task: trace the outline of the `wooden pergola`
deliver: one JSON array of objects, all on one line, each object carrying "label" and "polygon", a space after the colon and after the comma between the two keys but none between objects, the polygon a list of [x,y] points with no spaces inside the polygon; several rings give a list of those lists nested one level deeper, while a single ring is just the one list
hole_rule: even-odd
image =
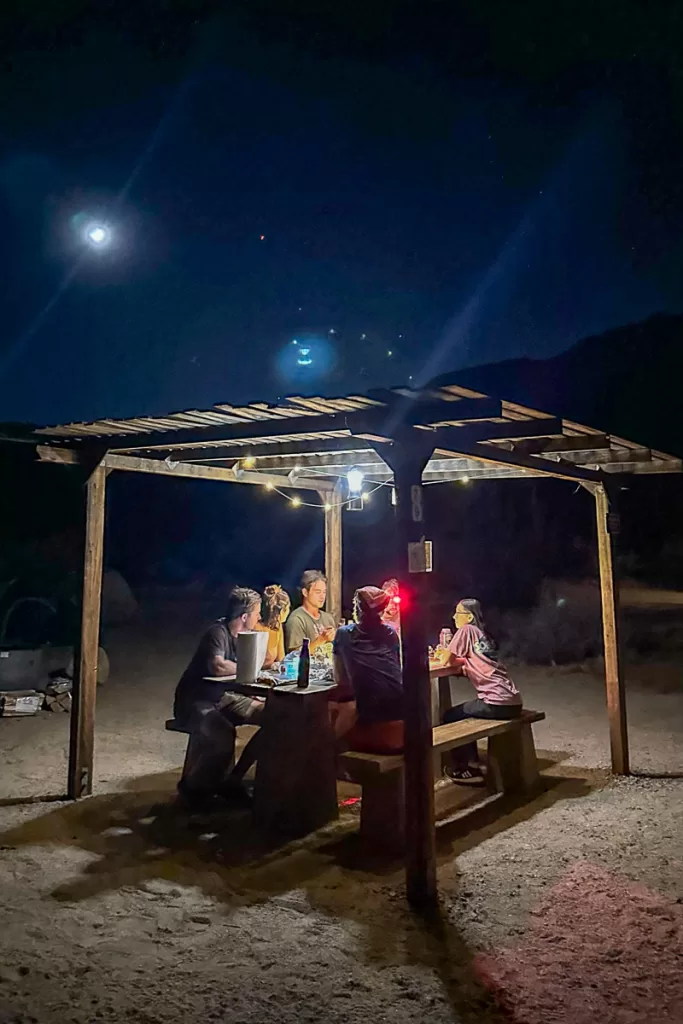
[{"label": "wooden pergola", "polygon": [[[459,386],[454,379],[440,378],[437,385],[418,391],[403,387],[338,398],[290,397],[277,406],[259,402],[240,407],[220,404],[207,411],[193,410],[164,416],[76,423],[39,429],[33,434],[40,460],[79,466],[85,485],[85,517],[81,627],[75,666],[68,774],[68,797],[75,799],[92,793],[94,726],[102,576],[106,478],[111,470],[146,473],[175,478],[203,479],[318,493],[324,513],[328,608],[337,617],[341,615],[342,510],[348,499],[344,480],[351,465],[361,468],[369,485],[385,483],[394,486],[401,556],[397,574],[403,586],[418,593],[425,584],[423,555],[426,537],[422,499],[423,485],[447,481],[553,477],[580,484],[595,496],[604,642],[607,706],[613,772],[629,774],[627,722],[619,651],[617,602],[613,558],[613,534],[617,519],[615,485],[622,474],[678,473],[682,467],[679,459],[612,435]],[[431,701],[427,636],[419,599],[402,623],[404,689],[406,697],[405,760],[407,844],[406,865],[408,899],[417,906],[436,897]]]}]

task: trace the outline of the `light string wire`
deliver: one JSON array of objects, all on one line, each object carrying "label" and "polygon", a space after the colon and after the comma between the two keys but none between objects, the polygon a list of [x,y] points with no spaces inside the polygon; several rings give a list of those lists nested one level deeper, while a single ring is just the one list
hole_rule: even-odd
[{"label": "light string wire", "polygon": [[375,485],[371,490],[365,491],[360,494],[347,497],[341,501],[335,502],[318,503],[306,502],[296,496],[292,497],[276,486],[271,484],[266,480],[263,486],[267,491],[278,494],[287,500],[288,503],[298,507],[305,507],[318,508],[327,511],[331,510],[335,508],[347,506],[350,502],[358,498],[365,500],[377,491],[382,487],[394,485],[387,482],[381,482]]}]

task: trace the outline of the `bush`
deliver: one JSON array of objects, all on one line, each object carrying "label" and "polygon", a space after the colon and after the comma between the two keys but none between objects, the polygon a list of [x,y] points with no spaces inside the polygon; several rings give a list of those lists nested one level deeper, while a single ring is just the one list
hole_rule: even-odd
[{"label": "bush", "polygon": [[551,664],[556,665],[577,663],[602,655],[602,632],[599,589],[591,584],[571,584],[551,583],[544,586],[538,606],[526,613],[513,612],[503,616],[501,625],[504,638],[502,652],[505,658],[531,664]]}]

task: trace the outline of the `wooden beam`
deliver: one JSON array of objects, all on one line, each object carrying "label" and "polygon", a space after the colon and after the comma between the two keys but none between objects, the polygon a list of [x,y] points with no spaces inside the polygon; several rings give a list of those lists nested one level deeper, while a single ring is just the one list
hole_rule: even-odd
[{"label": "wooden beam", "polygon": [[593,490],[595,499],[602,613],[607,704],[608,712],[612,769],[615,774],[628,775],[630,771],[625,690],[621,667],[618,621],[618,593],[615,577],[613,537],[608,516],[610,509],[607,491],[604,484],[599,484]]},{"label": "wooden beam", "polygon": [[93,471],[86,485],[85,531],[82,570],[81,611],[80,633],[74,654],[74,674],[71,713],[67,793],[70,799],[77,799],[92,792],[93,777],[94,725],[98,663],[106,488],[106,471],[102,464]]},{"label": "wooden beam", "polygon": [[[334,483],[321,479],[316,480],[302,477],[293,484],[287,477],[269,473],[265,474],[245,471],[238,478],[232,469],[224,467],[202,466],[185,463],[173,463],[141,457],[110,454],[105,457],[103,463],[107,469],[144,473],[168,477],[211,480],[233,483],[253,484],[264,486],[270,482],[274,487],[281,488],[324,491],[329,493],[333,491]],[[82,454],[72,449],[58,449],[39,445],[38,452],[41,461],[55,462],[80,465]]]},{"label": "wooden beam", "polygon": [[[448,446],[447,453],[476,460],[491,465],[501,465],[511,468],[524,469],[533,474],[579,482],[583,481],[600,482],[601,478],[600,474],[594,471],[571,465],[565,465],[555,468],[555,464],[548,461],[546,469],[541,459],[515,452],[508,452],[502,449],[497,449],[492,446],[472,445],[468,446],[458,445],[455,439]],[[446,451],[444,444],[439,440],[439,453]]]},{"label": "wooden beam", "polygon": [[548,459],[544,456],[537,456],[540,462],[556,462],[560,465],[567,464],[577,464],[590,467],[595,466],[602,468],[612,466],[648,463],[652,461],[651,450],[644,448],[620,450],[611,449],[607,450],[565,452],[556,456],[552,454]]},{"label": "wooden beam", "polygon": [[359,437],[355,437],[345,432],[332,437],[326,437],[315,440],[306,440],[259,442],[243,444],[223,445],[181,448],[175,449],[173,458],[179,461],[199,463],[233,461],[246,458],[277,457],[324,454],[330,452],[343,452],[366,451],[370,449],[369,442]]},{"label": "wooden beam", "polygon": [[392,447],[390,458],[395,476],[397,500],[397,521],[400,544],[399,580],[404,591],[409,597],[410,612],[402,617],[401,632],[403,653],[405,796],[406,822],[406,884],[408,901],[415,907],[421,909],[432,908],[437,900],[432,735],[431,683],[429,672],[427,631],[424,611],[426,584],[424,574],[411,572],[411,545],[424,539],[422,472],[432,452],[429,436],[410,436],[410,431],[408,437]]},{"label": "wooden beam", "polygon": [[108,455],[105,461],[106,467],[126,471],[147,473],[170,477],[213,480],[231,483],[254,484],[264,486],[268,483],[272,483],[274,487],[282,488],[325,491],[331,493],[334,485],[330,482],[301,477],[294,484],[285,476],[244,471],[238,478],[231,469],[182,463],[177,464],[133,456]]},{"label": "wooden beam", "polygon": [[551,438],[539,437],[516,440],[510,443],[510,450],[519,451],[525,454],[543,454],[557,452],[592,451],[610,448],[611,442],[609,436],[601,434],[553,437]]},{"label": "wooden beam", "polygon": [[342,502],[343,498],[342,485],[338,483],[335,487],[332,495],[325,491],[320,492],[324,503],[328,503],[330,507],[325,509],[325,572],[327,579],[327,610],[334,616],[336,623],[340,621],[342,614],[342,582],[343,578],[342,541]]}]

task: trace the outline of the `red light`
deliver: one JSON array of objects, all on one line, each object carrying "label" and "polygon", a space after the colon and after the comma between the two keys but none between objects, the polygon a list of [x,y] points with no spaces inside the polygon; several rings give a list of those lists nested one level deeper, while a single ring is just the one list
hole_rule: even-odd
[{"label": "red light", "polygon": [[391,599],[394,604],[399,605],[400,605],[401,601],[401,597],[400,596],[396,596]]}]

